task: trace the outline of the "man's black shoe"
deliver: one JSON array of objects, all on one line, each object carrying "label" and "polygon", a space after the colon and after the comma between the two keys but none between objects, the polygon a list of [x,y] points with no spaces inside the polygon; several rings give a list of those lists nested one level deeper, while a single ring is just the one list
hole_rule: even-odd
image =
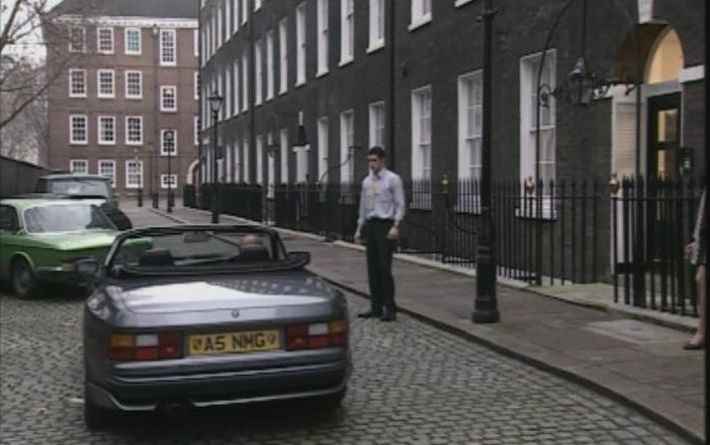
[{"label": "man's black shoe", "polygon": [[378,312],[372,311],[368,311],[363,313],[358,314],[358,318],[377,318],[382,316],[382,314]]},{"label": "man's black shoe", "polygon": [[393,309],[389,309],[385,308],[383,313],[380,319],[384,322],[388,322],[395,321],[396,319],[396,311]]}]

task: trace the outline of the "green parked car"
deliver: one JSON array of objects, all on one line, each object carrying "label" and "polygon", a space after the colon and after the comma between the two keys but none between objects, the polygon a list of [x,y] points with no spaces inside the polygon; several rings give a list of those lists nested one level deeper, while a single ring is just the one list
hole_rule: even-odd
[{"label": "green parked car", "polygon": [[120,232],[98,206],[86,201],[47,199],[0,199],[0,282],[9,282],[17,297],[24,299],[39,296],[45,284],[80,284],[77,260],[93,257],[102,260],[108,252],[115,238]]}]

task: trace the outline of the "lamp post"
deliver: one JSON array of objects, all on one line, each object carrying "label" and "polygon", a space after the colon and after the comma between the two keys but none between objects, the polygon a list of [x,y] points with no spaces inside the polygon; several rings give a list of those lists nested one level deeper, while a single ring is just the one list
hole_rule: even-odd
[{"label": "lamp post", "polygon": [[173,130],[167,130],[164,135],[165,144],[169,147],[167,151],[168,163],[168,190],[167,203],[166,208],[168,213],[172,213],[173,201],[173,194],[172,194],[174,183],[172,179],[172,173],[171,160],[172,156],[175,146],[175,135]]},{"label": "lamp post", "polygon": [[155,185],[155,180],[156,172],[160,171],[160,163],[159,154],[155,146],[159,140],[159,117],[160,103],[158,71],[158,67],[160,62],[159,47],[159,28],[157,24],[153,24],[152,28],[153,42],[153,52],[154,56],[153,63],[153,93],[155,98],[153,105],[153,126],[154,130],[153,141],[153,145],[148,147],[151,151],[150,162],[150,185],[152,205],[156,210],[159,206],[159,196],[160,188],[156,192]]},{"label": "lamp post", "polygon": [[492,5],[492,0],[485,0],[482,14],[484,34],[483,99],[482,134],[482,163],[480,191],[481,195],[481,223],[478,238],[476,257],[477,278],[476,285],[477,290],[472,319],[474,323],[495,323],[499,321],[500,317],[497,305],[496,284],[495,235],[493,224],[491,204],[491,145],[492,123],[492,90],[492,48],[493,22],[496,12]]},{"label": "lamp post", "polygon": [[212,224],[219,224],[219,202],[217,186],[218,180],[217,174],[218,138],[218,134],[219,112],[223,103],[224,98],[215,92],[208,98],[213,119],[213,142],[212,179],[213,186],[212,195]]}]

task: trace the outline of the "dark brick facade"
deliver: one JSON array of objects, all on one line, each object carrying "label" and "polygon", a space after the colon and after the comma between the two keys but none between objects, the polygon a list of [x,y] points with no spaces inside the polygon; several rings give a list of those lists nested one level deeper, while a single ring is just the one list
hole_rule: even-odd
[{"label": "dark brick facade", "polygon": [[[367,146],[369,132],[368,104],[385,100],[388,115],[390,110],[390,52],[393,46],[387,29],[385,47],[371,54],[366,53],[369,40],[369,1],[355,1],[355,29],[354,62],[340,68],[340,1],[329,1],[329,74],[317,78],[317,0],[307,0],[307,83],[296,89],[296,40],[295,11],[298,0],[266,1],[259,11],[250,12],[249,22],[208,61],[202,72],[203,78],[210,83],[214,73],[241,56],[243,48],[271,30],[275,31],[275,85],[279,86],[278,23],[285,16],[288,20],[288,93],[253,108],[254,71],[251,65],[251,111],[229,119],[221,126],[224,142],[272,131],[277,138],[279,128],[288,127],[291,145],[295,140],[298,110],[303,110],[305,127],[311,147],[309,169],[312,177],[317,170],[317,118],[329,117],[329,158],[332,164],[339,159],[340,132],[339,117],[341,111],[355,110],[355,145]],[[395,72],[396,111],[395,134],[395,169],[409,178],[411,169],[411,126],[412,90],[425,85],[432,86],[432,179],[438,181],[443,175],[456,176],[458,136],[457,77],[483,67],[482,24],[478,21],[483,1],[472,1],[457,7],[454,0],[432,0],[432,21],[410,32],[410,0],[396,0]],[[519,178],[520,126],[520,58],[541,51],[548,33],[565,2],[558,0],[496,0],[494,56],[493,178]],[[605,98],[584,109],[558,102],[556,117],[556,174],[558,178],[577,178],[581,176],[607,177],[612,171],[612,101]],[[587,60],[592,70],[612,78],[623,64],[619,57],[624,43],[638,25],[637,0],[589,2],[588,17]],[[689,0],[680,7],[674,0],[655,0],[653,24],[641,25],[653,43],[666,23],[680,35],[687,69],[704,63],[704,27],[702,19],[705,6],[703,0]],[[561,20],[550,46],[556,50],[558,82],[565,78],[579,55],[581,36],[581,5],[581,1],[574,3]],[[702,165],[701,153],[705,144],[703,96],[704,79],[683,84],[683,143],[696,148],[696,165]],[[251,179],[255,178],[255,141],[250,137]],[[356,177],[361,177],[367,169],[362,154],[356,162]],[[203,25],[217,2],[211,0],[202,11]],[[291,152],[290,179],[294,181],[295,159]],[[622,3],[629,12],[621,13]],[[386,2],[388,16],[391,2]],[[337,171],[330,177],[337,181]],[[277,161],[276,176],[280,175]]]}]

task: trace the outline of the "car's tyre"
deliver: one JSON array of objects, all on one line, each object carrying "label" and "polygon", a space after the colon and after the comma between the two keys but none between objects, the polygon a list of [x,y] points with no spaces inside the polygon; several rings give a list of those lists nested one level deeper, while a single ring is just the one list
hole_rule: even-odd
[{"label": "car's tyre", "polygon": [[110,417],[110,413],[105,409],[91,402],[88,396],[85,383],[84,398],[84,421],[88,430],[95,431],[103,429],[110,425],[111,418]]},{"label": "car's tyre", "polygon": [[347,392],[347,388],[344,388],[336,393],[330,394],[319,399],[318,401],[321,408],[324,412],[330,412],[335,411],[339,409],[345,396]]},{"label": "car's tyre", "polygon": [[102,210],[106,215],[120,231],[129,230],[133,228],[131,221],[125,213],[118,208],[114,206],[109,204],[102,205]]},{"label": "car's tyre", "polygon": [[28,299],[38,297],[40,290],[40,285],[29,263],[24,258],[20,258],[13,261],[12,266],[11,279],[12,289],[16,297],[23,299]]}]

